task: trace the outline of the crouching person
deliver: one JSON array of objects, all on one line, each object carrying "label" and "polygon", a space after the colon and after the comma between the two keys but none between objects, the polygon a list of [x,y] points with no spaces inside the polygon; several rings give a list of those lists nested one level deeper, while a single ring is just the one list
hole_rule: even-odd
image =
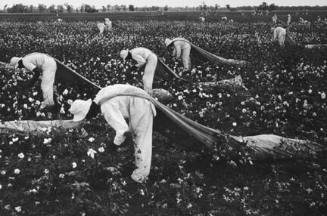
[{"label": "crouching person", "polygon": [[[106,87],[100,90],[94,99],[84,100],[75,100],[71,105],[69,110],[74,116],[73,121],[80,121],[86,118],[87,119],[94,117],[100,110],[108,124],[116,131],[116,135],[114,139],[114,144],[120,146],[125,140],[125,135],[129,132],[132,134],[135,145],[135,160],[136,168],[130,177],[135,181],[141,183],[146,180],[150,172],[152,153],[152,141],[153,117],[157,114],[154,105],[148,100],[141,97],[133,96],[118,96],[122,93],[127,92],[135,93],[142,95],[149,96],[144,90],[130,85],[118,84]],[[129,119],[127,124],[125,119]]]},{"label": "crouching person", "polygon": [[[34,75],[32,79],[28,81],[25,85],[30,86],[34,85],[37,80],[41,76],[41,88],[43,95],[43,101],[41,105],[41,109],[52,106],[54,105],[53,92],[56,71],[57,69],[57,64],[53,57],[43,53],[39,53],[35,52],[27,55],[23,57],[15,57],[11,58],[9,65],[18,68],[25,68],[30,71],[34,72]],[[42,77],[41,74],[42,72]]]}]

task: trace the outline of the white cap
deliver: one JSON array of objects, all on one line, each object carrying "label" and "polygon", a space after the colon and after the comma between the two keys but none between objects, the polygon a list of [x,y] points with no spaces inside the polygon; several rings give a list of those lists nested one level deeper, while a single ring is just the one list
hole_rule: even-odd
[{"label": "white cap", "polygon": [[165,42],[166,47],[167,47],[174,41],[172,40],[167,38],[166,37]]},{"label": "white cap", "polygon": [[127,49],[125,50],[121,50],[120,55],[120,56],[125,62],[126,57],[127,58],[129,50]]},{"label": "white cap", "polygon": [[92,103],[92,99],[84,100],[77,99],[72,103],[70,108],[69,111],[71,113],[74,115],[73,121],[80,121],[84,119],[89,111],[90,107]]},{"label": "white cap", "polygon": [[10,61],[9,65],[15,67],[17,67],[18,66],[18,62],[23,58],[17,57],[12,57],[10,60]]}]

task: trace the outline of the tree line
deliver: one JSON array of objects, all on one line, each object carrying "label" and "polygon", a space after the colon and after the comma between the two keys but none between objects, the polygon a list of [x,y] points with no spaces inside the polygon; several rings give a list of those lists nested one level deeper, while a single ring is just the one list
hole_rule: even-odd
[{"label": "tree line", "polygon": [[[80,12],[93,13],[99,12],[120,11],[167,11],[173,8],[168,7],[168,5],[161,7],[156,6],[144,7],[138,7],[138,8],[133,5],[106,5],[99,8],[87,4],[83,4],[79,7],[74,8],[72,4],[66,3],[63,5],[52,5],[48,6],[44,4],[39,4],[36,6],[33,5],[15,4],[10,7],[6,5],[1,9],[0,7],[0,12],[15,13],[76,13]],[[224,8],[231,11],[244,10],[258,10],[262,11],[285,10],[327,10],[327,6],[295,6],[297,7],[289,6],[278,6],[273,3],[269,5],[267,2],[261,2],[263,3],[257,6],[253,6],[231,7],[228,3]],[[204,3],[196,7],[190,9],[197,10],[206,11],[219,10],[223,8],[216,4],[213,6],[209,6]],[[189,10],[190,8],[186,7],[184,8],[178,8],[181,10]]]}]

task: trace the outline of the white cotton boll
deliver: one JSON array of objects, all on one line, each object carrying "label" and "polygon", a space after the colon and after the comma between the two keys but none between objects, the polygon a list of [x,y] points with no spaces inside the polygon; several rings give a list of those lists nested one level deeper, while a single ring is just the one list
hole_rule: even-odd
[{"label": "white cotton boll", "polygon": [[20,169],[17,168],[13,171],[15,172],[13,173],[17,175],[20,174],[21,170],[20,172]]},{"label": "white cotton boll", "polygon": [[23,153],[19,153],[18,156],[21,160],[22,159],[24,158],[24,154]]},{"label": "white cotton boll", "polygon": [[52,140],[52,138],[44,138],[43,144],[49,144]]},{"label": "white cotton boll", "polygon": [[91,137],[87,140],[90,142],[94,142],[95,140],[95,138]]},{"label": "white cotton boll", "polygon": [[100,147],[99,149],[98,147],[98,151],[102,153],[105,151],[104,147]]},{"label": "white cotton boll", "polygon": [[66,88],[63,92],[63,95],[67,95],[68,94],[68,90]]},{"label": "white cotton boll", "polygon": [[65,110],[64,107],[61,107],[60,112],[61,114],[65,114]]},{"label": "white cotton boll", "polygon": [[21,206],[17,206],[16,208],[15,206],[15,211],[17,212],[21,212],[22,210]]},{"label": "white cotton boll", "polygon": [[87,153],[87,155],[93,159],[94,159],[94,157],[97,152],[91,148],[90,148]]},{"label": "white cotton boll", "polygon": [[72,162],[72,168],[76,168],[77,167],[77,163],[76,162]]}]

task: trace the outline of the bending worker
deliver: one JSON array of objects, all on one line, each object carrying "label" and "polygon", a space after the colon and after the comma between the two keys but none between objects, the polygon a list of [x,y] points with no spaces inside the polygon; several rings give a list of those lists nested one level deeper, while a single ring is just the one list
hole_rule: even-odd
[{"label": "bending worker", "polygon": [[134,60],[135,64],[134,67],[139,68],[143,66],[145,66],[145,67],[142,80],[143,80],[144,89],[147,93],[151,94],[152,90],[154,76],[156,68],[158,63],[158,59],[156,55],[150,50],[146,48],[140,47],[138,47],[131,50],[125,49],[127,50],[122,50],[120,53],[120,57],[125,61],[129,61]]},{"label": "bending worker", "polygon": [[186,39],[182,38],[176,38],[172,40],[167,38],[165,41],[165,44],[169,52],[170,52],[172,56],[178,59],[182,59],[184,70],[182,71],[189,71],[191,68],[190,51],[191,53],[191,45]]},{"label": "bending worker", "polygon": [[41,104],[41,109],[54,105],[53,92],[55,77],[57,66],[55,59],[48,55],[43,53],[39,53],[35,52],[27,55],[23,57],[15,57],[11,58],[9,65],[18,68],[25,68],[30,71],[34,72],[33,78],[26,83],[30,86],[34,85],[42,73],[41,80],[41,88],[43,95],[43,101]]},{"label": "bending worker", "polygon": [[[128,132],[132,133],[133,139],[135,143],[135,157],[136,167],[131,176],[133,180],[140,183],[146,180],[150,172],[152,152],[152,141],[153,117],[157,114],[154,105],[149,101],[141,97],[133,96],[119,96],[119,94],[128,92],[146,96],[147,98],[148,95],[144,90],[127,84],[117,84],[115,85],[108,86],[100,90],[93,101],[91,99],[87,100],[75,100],[71,105],[69,110],[74,116],[73,121],[80,121],[86,118],[91,118],[95,116],[100,109],[107,123],[116,131],[116,135],[114,139],[114,144],[120,146],[125,140],[125,136]],[[129,119],[128,125],[125,119],[125,117]]]},{"label": "bending worker", "polygon": [[286,46],[285,45],[286,35],[286,29],[281,27],[275,27],[277,28],[273,28],[273,41],[279,40],[278,41],[279,45],[282,47]]}]

